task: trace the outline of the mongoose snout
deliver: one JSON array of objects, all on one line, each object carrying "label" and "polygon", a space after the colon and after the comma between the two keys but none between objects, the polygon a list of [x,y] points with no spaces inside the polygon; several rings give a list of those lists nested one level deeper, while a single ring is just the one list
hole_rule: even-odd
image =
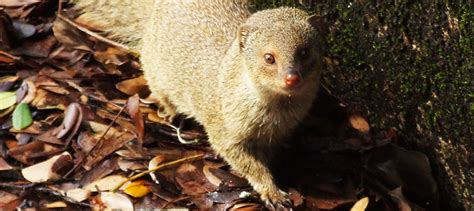
[{"label": "mongoose snout", "polygon": [[286,70],[283,75],[284,75],[285,84],[288,89],[296,89],[300,87],[303,79],[301,73],[298,71],[293,70],[289,69],[290,70]]}]

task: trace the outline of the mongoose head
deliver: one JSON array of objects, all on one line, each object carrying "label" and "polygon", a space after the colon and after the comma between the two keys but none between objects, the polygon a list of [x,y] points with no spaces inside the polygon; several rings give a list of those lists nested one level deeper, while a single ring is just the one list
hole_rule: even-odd
[{"label": "mongoose head", "polygon": [[274,9],[258,12],[252,15],[245,23],[240,26],[237,36],[239,40],[242,62],[249,77],[256,89],[271,96],[280,95],[287,95],[291,96],[314,93],[311,89],[315,89],[319,84],[320,75],[322,66],[322,49],[324,37],[322,24],[319,17],[309,15],[300,9],[283,7],[283,8]]}]

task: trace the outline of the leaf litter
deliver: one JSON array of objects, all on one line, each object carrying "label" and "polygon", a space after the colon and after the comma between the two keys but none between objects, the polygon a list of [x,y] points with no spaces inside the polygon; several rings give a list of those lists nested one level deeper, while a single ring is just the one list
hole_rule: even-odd
[{"label": "leaf litter", "polygon": [[[83,209],[88,208],[101,209],[174,208],[244,210],[259,210],[265,208],[246,180],[242,178],[211,150],[202,127],[191,120],[185,120],[179,129],[170,126],[181,121],[170,123],[158,116],[159,103],[151,94],[142,75],[136,55],[127,48],[95,33],[92,24],[74,23],[75,11],[63,10],[60,16],[54,14],[59,1],[8,0],[0,2],[0,209],[53,208]],[[366,116],[346,102],[342,102],[328,90],[323,88],[309,115],[289,138],[288,143],[277,157],[273,171],[280,186],[288,191],[297,210],[439,210],[438,189],[425,154],[399,147],[399,140],[395,129],[371,128]],[[193,144],[181,144],[180,139],[199,140]],[[61,8],[68,8],[64,2]]]}]

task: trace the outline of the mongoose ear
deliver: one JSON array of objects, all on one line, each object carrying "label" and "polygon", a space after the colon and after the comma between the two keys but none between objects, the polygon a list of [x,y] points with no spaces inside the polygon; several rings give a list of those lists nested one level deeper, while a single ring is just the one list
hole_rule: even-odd
[{"label": "mongoose ear", "polygon": [[237,36],[238,38],[240,49],[241,50],[242,50],[246,47],[247,43],[247,39],[249,34],[251,30],[251,26],[249,25],[244,25],[246,24],[242,25],[239,28]]},{"label": "mongoose ear", "polygon": [[329,32],[328,26],[327,25],[323,16],[315,15],[311,15],[313,16],[308,17],[307,21],[321,33],[321,35],[325,37]]}]

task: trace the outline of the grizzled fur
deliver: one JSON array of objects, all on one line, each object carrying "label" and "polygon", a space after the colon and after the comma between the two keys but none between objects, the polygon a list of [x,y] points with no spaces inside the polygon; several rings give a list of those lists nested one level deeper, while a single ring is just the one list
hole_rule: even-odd
[{"label": "grizzled fur", "polygon": [[[137,41],[141,42],[140,51],[144,74],[153,93],[157,95],[167,114],[182,113],[194,118],[205,127],[212,147],[237,171],[242,174],[261,195],[262,199],[270,204],[279,205],[288,201],[287,195],[276,186],[267,165],[284,136],[290,133],[307,113],[314,99],[320,83],[322,35],[318,29],[318,21],[301,10],[293,8],[281,8],[262,11],[252,14],[248,11],[248,1],[239,0],[175,0],[171,1],[135,0],[76,0],[78,7],[83,9],[85,18],[94,21],[109,29],[114,36],[120,40],[133,43]],[[302,85],[295,89],[286,87],[283,77],[289,70],[297,71],[302,78]],[[275,57],[275,63],[271,65],[265,63],[264,55],[270,53]],[[103,4],[91,6],[93,1],[99,1]],[[131,6],[125,7],[123,2],[128,2]],[[299,54],[304,50],[305,56]]]}]

